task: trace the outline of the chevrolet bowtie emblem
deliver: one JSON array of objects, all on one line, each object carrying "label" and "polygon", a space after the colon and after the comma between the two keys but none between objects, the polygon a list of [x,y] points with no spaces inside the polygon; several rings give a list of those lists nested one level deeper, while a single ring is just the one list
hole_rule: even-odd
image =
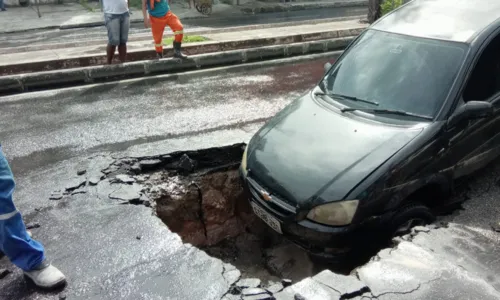
[{"label": "chevrolet bowtie emblem", "polygon": [[261,193],[263,200],[267,201],[271,201],[272,199],[271,195],[268,193],[264,191],[261,191]]}]

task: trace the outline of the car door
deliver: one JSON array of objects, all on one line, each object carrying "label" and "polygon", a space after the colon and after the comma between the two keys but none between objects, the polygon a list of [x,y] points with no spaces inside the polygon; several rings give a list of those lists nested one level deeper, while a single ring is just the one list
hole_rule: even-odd
[{"label": "car door", "polygon": [[485,166],[498,156],[500,149],[500,32],[498,30],[485,44],[475,60],[474,66],[469,74],[461,94],[457,108],[461,105],[469,101],[487,101],[492,103],[494,107],[494,114],[486,118],[474,120],[467,120],[458,124],[453,128],[449,128],[447,133],[448,141],[448,145],[441,152],[446,152],[449,162],[453,169],[453,177],[458,178],[468,175],[477,170]]}]

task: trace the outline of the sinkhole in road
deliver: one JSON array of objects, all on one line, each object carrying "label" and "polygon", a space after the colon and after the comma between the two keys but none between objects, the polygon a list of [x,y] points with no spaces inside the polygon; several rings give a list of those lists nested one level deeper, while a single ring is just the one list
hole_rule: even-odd
[{"label": "sinkhole in road", "polygon": [[327,268],[338,273],[348,274],[356,265],[349,263],[334,268],[330,265],[313,261],[305,251],[283,238],[255,216],[247,199],[238,173],[238,169],[245,145],[237,144],[231,146],[170,154],[158,157],[141,159],[131,168],[138,176],[143,178],[144,193],[157,216],[167,225],[170,230],[178,234],[183,241],[204,250],[206,253],[238,268],[243,278],[258,278],[265,284],[270,284],[283,279],[289,279],[295,282],[307,277],[312,276]]}]

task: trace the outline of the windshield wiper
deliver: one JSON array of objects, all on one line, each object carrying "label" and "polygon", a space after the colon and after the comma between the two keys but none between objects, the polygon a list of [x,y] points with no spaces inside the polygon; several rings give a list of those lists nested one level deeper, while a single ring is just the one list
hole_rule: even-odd
[{"label": "windshield wiper", "polygon": [[398,115],[407,116],[424,119],[427,120],[433,120],[434,118],[430,116],[411,113],[400,110],[380,109],[374,109],[354,108],[345,108],[341,109],[341,112],[349,112],[357,110],[367,112],[378,114],[393,114]]},{"label": "windshield wiper", "polygon": [[334,98],[338,98],[350,100],[355,101],[362,102],[370,104],[377,106],[379,105],[379,103],[373,101],[362,99],[355,97],[341,94],[333,93],[316,92],[315,95],[322,96],[328,96]]}]

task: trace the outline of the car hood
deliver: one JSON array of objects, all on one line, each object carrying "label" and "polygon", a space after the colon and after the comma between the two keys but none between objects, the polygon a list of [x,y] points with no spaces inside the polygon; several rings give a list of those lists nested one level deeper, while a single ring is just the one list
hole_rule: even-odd
[{"label": "car hood", "polygon": [[327,108],[315,100],[309,94],[292,103],[267,123],[250,142],[247,159],[248,174],[267,189],[269,193],[274,194],[296,207],[305,208],[328,202],[341,200],[360,182],[421,132],[422,128],[414,128],[390,126],[355,117],[351,114],[341,114]]}]

